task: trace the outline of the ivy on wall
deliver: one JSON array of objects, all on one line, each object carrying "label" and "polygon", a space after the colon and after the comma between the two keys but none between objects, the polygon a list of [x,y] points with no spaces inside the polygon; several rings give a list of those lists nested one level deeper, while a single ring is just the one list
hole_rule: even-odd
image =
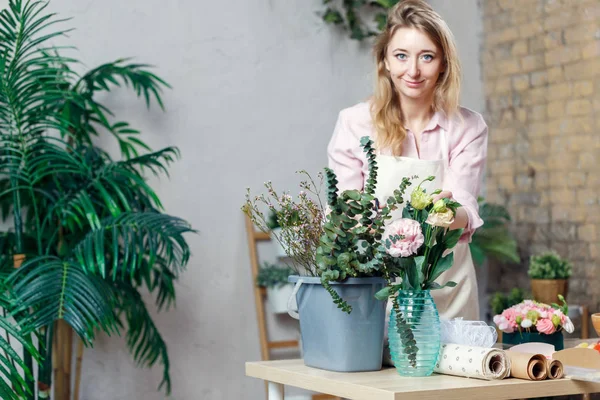
[{"label": "ivy on wall", "polygon": [[[323,4],[327,7],[321,16],[326,23],[336,25],[349,32],[350,38],[360,41],[366,38],[377,35],[385,26],[387,18],[387,10],[399,2],[401,0],[323,0]],[[372,20],[365,22],[367,14]]]}]

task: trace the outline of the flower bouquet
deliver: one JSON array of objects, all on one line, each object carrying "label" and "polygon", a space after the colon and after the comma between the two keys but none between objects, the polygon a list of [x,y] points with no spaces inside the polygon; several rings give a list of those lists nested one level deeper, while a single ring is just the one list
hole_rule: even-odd
[{"label": "flower bouquet", "polygon": [[438,312],[430,292],[432,290],[456,286],[455,282],[436,283],[440,275],[452,267],[454,259],[453,253],[449,251],[457,244],[462,234],[462,229],[450,230],[456,211],[460,204],[448,198],[441,199],[433,203],[432,199],[440,190],[429,193],[422,187],[424,182],[433,181],[435,177],[431,176],[423,180],[411,194],[410,201],[403,209],[402,218],[394,221],[385,227],[382,238],[383,246],[386,252],[384,274],[388,285],[376,294],[377,298],[392,298],[392,309],[388,330],[391,356],[400,375],[421,376],[431,375],[436,361],[440,344],[440,326]]},{"label": "flower bouquet", "polygon": [[499,315],[494,316],[493,321],[502,332],[503,343],[508,344],[516,344],[530,342],[540,342],[554,344],[556,351],[564,349],[564,344],[562,330],[568,333],[573,333],[574,329],[573,323],[567,315],[568,311],[568,306],[563,296],[558,295],[559,298],[563,304],[560,306],[556,304],[549,305],[531,300],[526,300],[516,305],[506,309]]}]

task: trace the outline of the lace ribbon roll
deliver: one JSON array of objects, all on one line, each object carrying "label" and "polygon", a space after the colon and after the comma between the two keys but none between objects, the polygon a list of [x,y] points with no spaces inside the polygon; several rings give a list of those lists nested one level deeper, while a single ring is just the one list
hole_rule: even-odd
[{"label": "lace ribbon roll", "polygon": [[434,371],[437,373],[488,380],[505,379],[510,373],[510,361],[504,351],[497,349],[462,345],[452,344],[443,344],[441,347],[439,358]]}]

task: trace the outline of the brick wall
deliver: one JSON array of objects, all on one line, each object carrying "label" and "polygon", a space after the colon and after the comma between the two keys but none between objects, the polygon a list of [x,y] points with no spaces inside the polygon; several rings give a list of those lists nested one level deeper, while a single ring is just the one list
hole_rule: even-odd
[{"label": "brick wall", "polygon": [[521,266],[491,266],[488,291],[511,289],[514,285],[529,288],[526,268],[529,255],[545,249],[554,249],[574,262],[574,272],[570,282],[569,302],[589,305],[593,311],[600,312],[600,160],[600,0],[481,0],[484,19],[484,33],[482,53],[482,66],[486,100],[486,120],[490,128],[489,156],[487,182],[487,200],[508,206],[514,222],[512,227],[517,236],[524,262]]}]

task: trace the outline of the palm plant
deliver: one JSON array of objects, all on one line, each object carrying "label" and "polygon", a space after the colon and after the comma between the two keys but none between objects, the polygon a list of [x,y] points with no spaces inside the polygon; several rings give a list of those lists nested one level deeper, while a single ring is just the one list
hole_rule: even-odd
[{"label": "palm plant", "polygon": [[[57,321],[65,321],[86,345],[91,345],[98,330],[110,334],[125,329],[127,343],[135,360],[146,367],[161,362],[165,371],[159,389],[171,390],[167,347],[150,315],[140,291],[149,290],[159,310],[167,310],[175,301],[175,282],[189,260],[190,251],[183,234],[195,232],[185,220],[163,213],[160,199],[147,182],[144,173],[162,174],[180,153],[173,147],[140,155],[141,151],[150,149],[136,136],[140,133],[124,122],[109,122],[113,112],[94,99],[94,94],[119,84],[119,80],[129,85],[149,104],[153,97],[162,108],[160,89],[167,84],[140,64],[127,64],[125,59],[105,64],[79,77],[71,67],[77,61],[59,54],[65,49],[51,46],[51,41],[66,33],[53,27],[61,21],[46,11],[47,2],[10,0],[8,8],[0,11],[0,207],[4,218],[12,222],[12,228],[0,237],[0,283],[6,298],[4,305],[18,326],[10,332],[25,344],[22,364],[26,373],[18,377],[6,366],[17,358],[0,339],[0,345],[9,355],[0,358],[0,374],[13,384],[15,394],[31,399],[49,394],[52,383],[52,352]],[[104,128],[118,139],[123,159],[116,161],[93,144],[92,136],[99,133],[98,127]],[[37,386],[32,379],[33,361],[38,361]],[[0,397],[5,398],[0,382]]]}]

